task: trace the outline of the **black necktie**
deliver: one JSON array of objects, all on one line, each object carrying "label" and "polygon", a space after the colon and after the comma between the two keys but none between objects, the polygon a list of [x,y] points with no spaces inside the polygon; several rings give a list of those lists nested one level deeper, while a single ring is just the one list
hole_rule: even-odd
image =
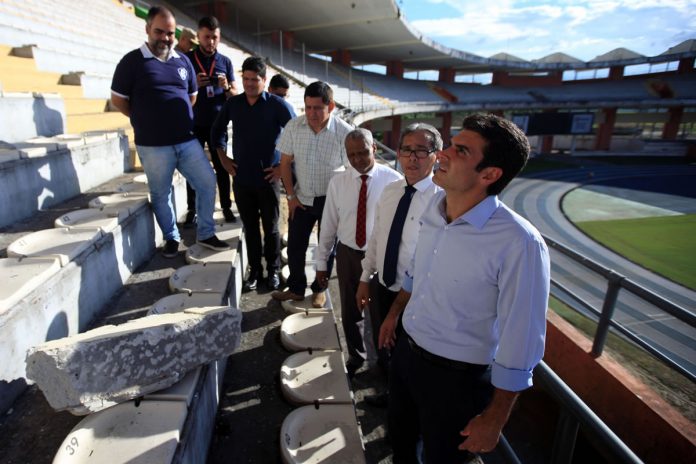
[{"label": "black necktie", "polygon": [[413,195],[416,190],[412,185],[405,185],[405,191],[398,204],[391,226],[386,247],[382,278],[386,286],[389,287],[395,282],[400,242],[403,228],[407,215]]}]

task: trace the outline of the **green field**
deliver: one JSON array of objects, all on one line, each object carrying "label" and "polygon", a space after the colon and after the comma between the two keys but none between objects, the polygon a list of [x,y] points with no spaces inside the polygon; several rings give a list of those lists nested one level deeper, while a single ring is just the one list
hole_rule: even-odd
[{"label": "green field", "polygon": [[640,265],[696,291],[696,215],[692,215],[668,216],[607,221],[587,221],[575,223],[581,230],[600,243]]}]

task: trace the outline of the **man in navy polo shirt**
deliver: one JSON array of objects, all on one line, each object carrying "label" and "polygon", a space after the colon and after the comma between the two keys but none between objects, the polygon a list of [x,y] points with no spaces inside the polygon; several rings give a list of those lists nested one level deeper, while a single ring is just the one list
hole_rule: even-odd
[{"label": "man in navy polo shirt", "polygon": [[[212,15],[199,20],[197,33],[199,45],[197,49],[186,54],[195,69],[197,85],[200,90],[194,108],[194,133],[201,145],[205,148],[206,143],[211,154],[211,158],[216,175],[220,202],[226,222],[235,222],[236,219],[231,209],[230,188],[230,178],[228,172],[223,168],[214,152],[214,146],[211,142],[210,133],[212,125],[227,98],[237,93],[232,63],[230,59],[217,51],[217,47],[220,41],[220,28],[218,20]],[[187,182],[187,198],[188,212],[186,217],[185,226],[194,224],[196,191]]]},{"label": "man in navy polo shirt", "polygon": [[172,258],[177,255],[180,237],[176,224],[176,217],[172,202],[172,179],[174,170],[178,169],[198,192],[196,208],[199,215],[197,234],[198,243],[210,249],[219,250],[229,249],[229,245],[216,237],[213,216],[215,193],[215,176],[208,160],[193,133],[193,118],[192,105],[196,101],[197,89],[194,71],[189,60],[172,49],[176,25],[173,13],[164,7],[153,7],[149,10],[146,22],[147,42],[137,49],[126,54],[116,67],[112,83],[112,102],[122,113],[130,118],[135,134],[135,145],[148,180],[154,214],[166,241],[163,253],[165,257]]},{"label": "man in navy polo shirt", "polygon": [[[279,289],[280,239],[278,226],[279,214],[279,178],[278,165],[281,157],[274,147],[285,124],[295,116],[293,109],[284,99],[264,91],[266,80],[266,65],[260,57],[248,57],[242,65],[242,80],[244,93],[232,97],[227,100],[213,125],[211,137],[222,165],[234,178],[233,189],[236,201],[245,230],[249,264],[249,275],[242,290],[249,291],[255,289],[262,276],[261,256],[266,259],[267,287],[273,290]],[[233,161],[226,156],[226,128],[230,120],[233,124]],[[259,218],[262,223],[264,234],[263,253],[259,226]]]}]

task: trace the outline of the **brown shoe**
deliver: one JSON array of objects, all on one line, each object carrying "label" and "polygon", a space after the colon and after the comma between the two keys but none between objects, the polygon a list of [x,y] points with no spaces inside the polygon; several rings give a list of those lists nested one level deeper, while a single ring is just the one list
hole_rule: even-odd
[{"label": "brown shoe", "polygon": [[312,298],[312,306],[315,308],[324,308],[325,306],[326,300],[326,296],[325,292],[321,292],[317,293],[313,293]]},{"label": "brown shoe", "polygon": [[289,300],[300,301],[304,300],[304,296],[300,295],[294,293],[289,290],[284,291],[275,291],[271,293],[271,297],[276,300],[281,301],[285,301]]}]

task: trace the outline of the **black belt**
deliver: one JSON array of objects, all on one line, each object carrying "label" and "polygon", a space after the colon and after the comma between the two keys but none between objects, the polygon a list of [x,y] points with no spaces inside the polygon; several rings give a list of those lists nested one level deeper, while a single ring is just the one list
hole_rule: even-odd
[{"label": "black belt", "polygon": [[406,335],[408,343],[412,351],[417,354],[423,359],[441,367],[459,371],[470,370],[474,372],[484,372],[488,367],[488,365],[475,364],[449,359],[429,352],[421,347],[407,334]]}]

